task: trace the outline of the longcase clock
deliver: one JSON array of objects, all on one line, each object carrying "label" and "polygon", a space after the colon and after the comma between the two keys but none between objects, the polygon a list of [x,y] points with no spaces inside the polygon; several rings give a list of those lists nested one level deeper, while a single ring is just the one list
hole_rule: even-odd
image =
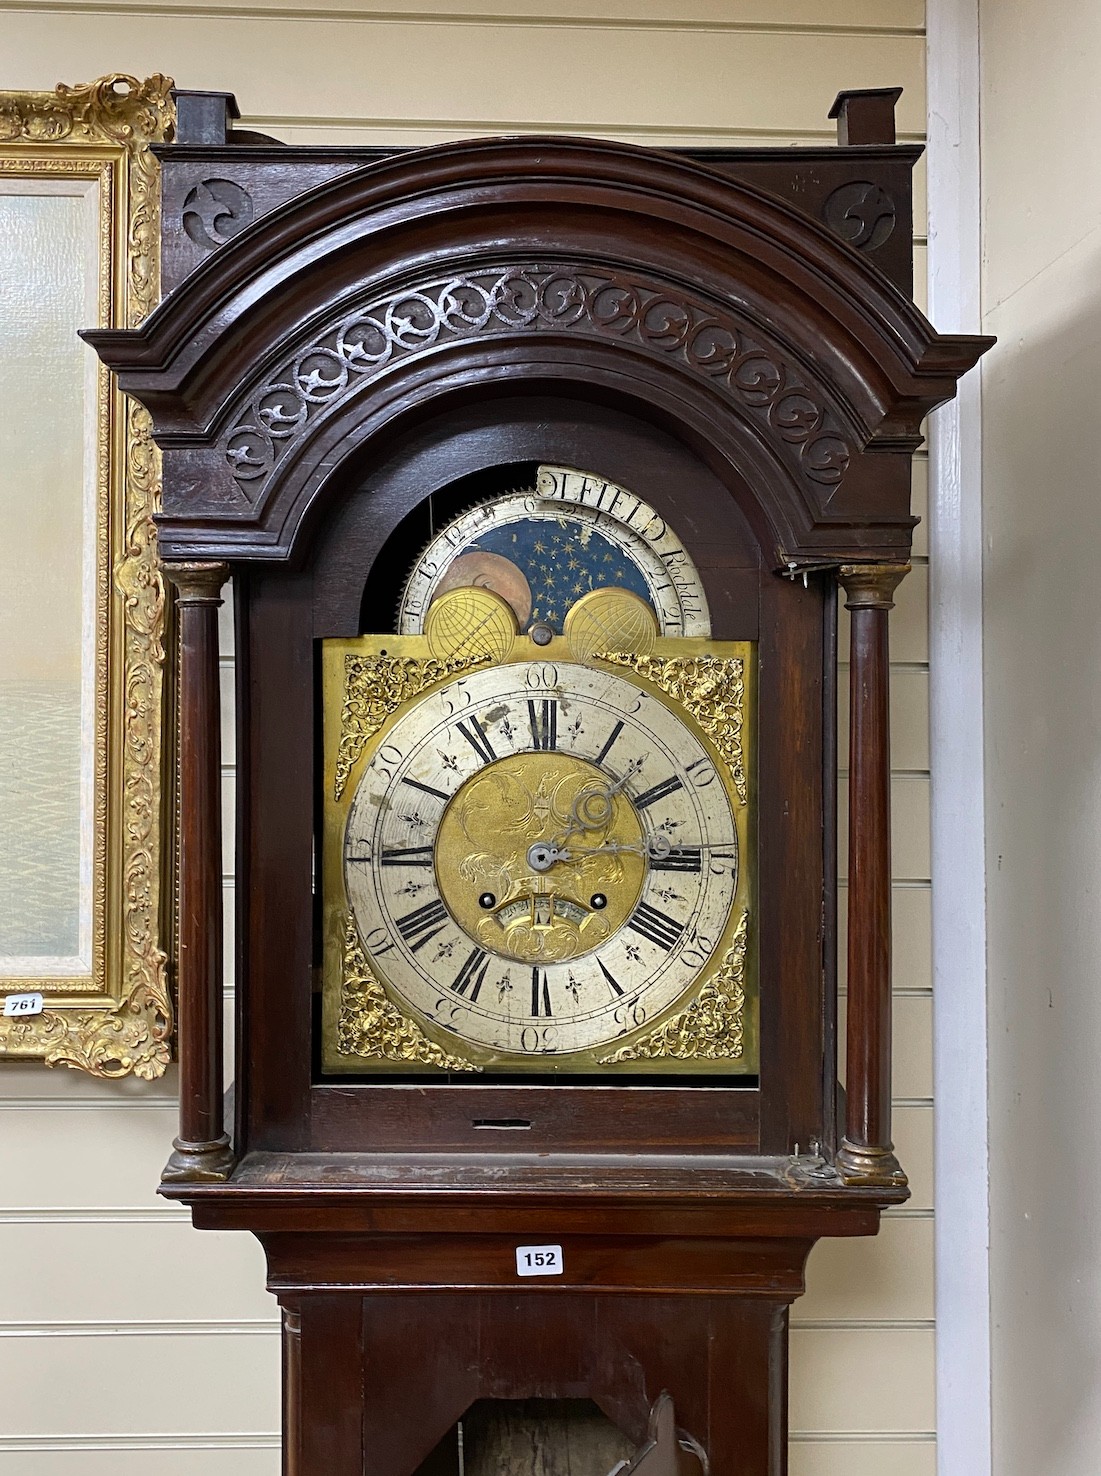
[{"label": "longcase clock", "polygon": [[[888,614],[911,549],[910,463],[922,422],[989,341],[937,335],[911,302],[909,174],[918,151],[893,143],[893,92],[842,95],[838,148],[663,153],[579,139],[486,140],[411,151],[299,149],[231,130],[229,98],[180,93],[178,142],[162,149],[167,299],[140,329],[87,335],[128,392],[149,407],[165,463],[159,546],[179,604],[181,1120],[161,1191],[190,1205],[196,1225],[257,1234],[284,1314],[284,1470],[305,1476],[428,1476],[476,1465],[477,1431],[590,1429],[595,1476],[618,1450],[634,1471],[776,1476],[786,1470],[787,1315],[817,1237],[867,1235],[908,1192],[890,1138]],[[227,1118],[222,1093],[217,606],[231,575],[237,638],[236,1086]],[[836,1079],[836,688],[839,592],[850,612],[848,1032],[845,1086]]]}]

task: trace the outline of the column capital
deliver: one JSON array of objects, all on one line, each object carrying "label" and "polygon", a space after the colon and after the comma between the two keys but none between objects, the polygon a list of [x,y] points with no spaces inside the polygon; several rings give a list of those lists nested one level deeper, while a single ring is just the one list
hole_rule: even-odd
[{"label": "column capital", "polygon": [[164,563],[165,576],[177,589],[177,604],[200,605],[218,605],[222,604],[221,591],[230,573],[228,564],[221,562],[180,561]]},{"label": "column capital", "polygon": [[889,610],[894,606],[893,594],[898,585],[910,570],[911,564],[883,563],[843,564],[838,571],[838,579],[846,594],[846,607],[850,609],[867,608]]}]

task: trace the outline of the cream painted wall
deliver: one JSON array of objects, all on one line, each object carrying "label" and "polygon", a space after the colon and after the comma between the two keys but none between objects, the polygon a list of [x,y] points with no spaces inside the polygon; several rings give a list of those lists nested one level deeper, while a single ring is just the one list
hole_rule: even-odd
[{"label": "cream painted wall", "polygon": [[983,484],[990,1068],[992,1331],[994,1467],[999,1476],[1094,1476],[1101,1466],[1101,1194],[1092,1167],[1101,1150],[1097,1063],[1101,1024],[1101,630],[1096,551],[1101,542],[1101,499],[1096,443],[1101,371],[1101,11],[1087,0],[1052,7],[1037,0],[981,5],[984,330],[1000,335],[983,371]]},{"label": "cream painted wall", "polygon": [[[4,44],[0,88],[42,88],[115,70],[171,73],[182,86],[236,90],[245,120],[292,142],[419,144],[477,133],[552,128],[656,145],[829,142],[828,107],[841,87],[905,85],[899,122],[905,139],[920,139],[925,124],[922,0],[555,0],[404,0],[388,10],[370,0],[238,0],[164,0],[152,7],[139,0],[26,0],[0,7]],[[106,1084],[32,1068],[0,1071],[0,1263],[10,1271],[0,1279],[0,1378],[20,1395],[0,1404],[0,1462],[27,1476],[266,1476],[278,1470],[278,1332],[258,1249],[246,1236],[200,1234],[153,1193],[174,1127],[173,1082]],[[888,1217],[877,1241],[823,1242],[811,1260],[809,1292],[793,1311],[790,1476],[932,1476],[935,1465],[933,1266],[927,590],[924,533],[919,529],[915,573],[903,584],[894,623],[896,1138],[915,1190],[909,1207]],[[232,800],[232,730],[227,702],[225,795]],[[914,506],[925,511],[925,461],[918,458]],[[917,230],[924,230],[923,173],[918,171]],[[917,273],[924,280],[924,236],[918,236]]]}]

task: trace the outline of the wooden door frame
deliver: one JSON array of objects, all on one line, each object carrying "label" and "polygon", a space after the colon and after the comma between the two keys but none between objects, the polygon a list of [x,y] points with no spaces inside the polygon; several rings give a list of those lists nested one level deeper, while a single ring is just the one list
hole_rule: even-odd
[{"label": "wooden door frame", "polygon": [[[983,684],[981,379],[978,374],[961,382],[958,397],[933,414],[930,437],[930,642],[934,1024],[937,1470],[940,1476],[991,1476],[991,1373]],[[929,313],[941,332],[981,331],[980,65],[978,0],[927,0],[927,85],[929,197]]]}]

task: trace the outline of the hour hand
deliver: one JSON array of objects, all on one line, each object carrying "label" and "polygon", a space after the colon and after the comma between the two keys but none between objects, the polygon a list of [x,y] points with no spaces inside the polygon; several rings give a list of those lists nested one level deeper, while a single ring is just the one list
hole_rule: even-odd
[{"label": "hour hand", "polygon": [[576,796],[571,807],[571,826],[566,835],[600,829],[609,823],[614,813],[614,798],[625,786],[633,772],[629,770],[621,778],[611,783],[586,785]]}]

